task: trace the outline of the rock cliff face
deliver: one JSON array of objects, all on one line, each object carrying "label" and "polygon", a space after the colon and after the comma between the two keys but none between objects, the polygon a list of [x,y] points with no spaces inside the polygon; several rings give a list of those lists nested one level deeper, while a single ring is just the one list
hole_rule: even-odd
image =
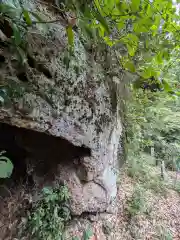
[{"label": "rock cliff face", "polygon": [[[18,65],[14,55],[6,48],[1,49],[1,56],[4,56],[6,60],[1,64],[1,78],[2,82],[7,82],[8,86],[4,86],[2,89],[7,95],[9,100],[0,108],[0,121],[17,127],[32,130],[32,131],[23,132],[16,129],[17,142],[20,145],[35,158],[48,158],[47,161],[56,162],[56,172],[53,181],[64,181],[68,184],[71,194],[71,206],[72,214],[76,215],[80,215],[84,212],[103,212],[107,211],[112,201],[116,196],[116,178],[118,167],[119,158],[118,154],[122,127],[121,120],[117,108],[114,112],[111,99],[114,94],[111,89],[106,83],[106,73],[101,64],[96,62],[86,50],[78,37],[77,33],[75,33],[75,40],[74,55],[71,59],[69,69],[65,63],[66,58],[67,40],[65,24],[60,22],[49,24],[46,28],[40,24],[30,30],[27,37],[28,47],[28,60],[24,68]],[[39,9],[50,19],[57,18],[56,13],[48,9],[47,5],[42,3],[41,5],[32,4],[28,7],[35,9]],[[80,149],[77,154],[68,155],[74,148]],[[13,91],[8,91],[9,85],[12,86]],[[36,171],[36,183],[38,184],[38,174]],[[46,154],[47,149],[50,149],[50,155]],[[66,162],[67,155],[72,157]],[[63,148],[66,154],[61,154]],[[56,152],[60,154],[52,154]],[[46,138],[43,134],[46,133]],[[8,58],[8,65],[6,61]]]}]

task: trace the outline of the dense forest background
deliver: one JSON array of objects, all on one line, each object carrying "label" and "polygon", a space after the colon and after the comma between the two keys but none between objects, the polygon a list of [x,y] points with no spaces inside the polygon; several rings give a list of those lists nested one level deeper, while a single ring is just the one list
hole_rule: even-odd
[{"label": "dense forest background", "polygon": [[[127,105],[127,114],[128,128],[127,136],[128,134],[129,151],[130,155],[132,154],[136,159],[143,153],[151,155],[157,161],[153,163],[159,165],[163,159],[167,168],[174,171],[177,167],[180,152],[179,137],[179,121],[180,113],[179,115],[180,106],[179,97],[175,94],[173,92],[169,94],[163,91],[153,91],[146,89],[134,89],[132,86],[130,93],[130,100]],[[170,61],[171,67],[167,69],[166,66],[163,70],[161,74],[164,80],[165,78],[174,89],[179,89],[179,80],[180,72],[179,74],[180,65],[179,56],[177,55],[172,57]]]}]

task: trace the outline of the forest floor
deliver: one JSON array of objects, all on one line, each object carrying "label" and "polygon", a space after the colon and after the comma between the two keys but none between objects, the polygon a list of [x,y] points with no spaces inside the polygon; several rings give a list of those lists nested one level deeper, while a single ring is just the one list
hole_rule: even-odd
[{"label": "forest floor", "polygon": [[108,217],[102,224],[94,223],[92,225],[95,230],[95,235],[89,240],[176,240],[180,239],[180,176],[176,176],[176,172],[171,171],[167,171],[164,181],[161,178],[161,170],[159,167],[155,167],[146,163],[144,164],[141,163],[136,166],[125,166],[121,169],[121,173],[119,179],[119,184],[117,200],[117,215]]},{"label": "forest floor", "polygon": [[[118,211],[117,215],[108,218],[110,225],[104,223],[99,225],[99,222],[92,224],[95,228],[99,229],[100,234],[95,234],[90,240],[150,240],[158,240],[156,239],[165,240],[180,240],[180,177],[179,175],[175,185],[176,173],[171,171],[166,172],[166,180],[161,180],[161,173],[160,168],[145,164],[141,164],[137,167],[131,166],[125,166],[121,171],[119,179],[118,197],[117,201],[118,205],[117,207]],[[21,189],[15,189],[13,196],[11,192],[8,201],[3,201],[3,198],[1,197],[0,207],[1,211],[0,224],[0,240],[11,240],[18,239],[13,237],[17,227],[19,219],[23,220],[26,215],[29,199],[29,195]]]},{"label": "forest floor", "polygon": [[[165,240],[176,240],[180,239],[180,197],[179,178],[174,187],[176,176],[175,172],[168,171],[166,177],[166,181],[160,181],[160,169],[154,167],[150,167],[144,174],[149,175],[149,183],[141,180],[147,180],[147,178],[136,173],[134,177],[130,177],[128,171],[124,171],[121,177],[118,193],[118,212],[113,230],[108,239],[117,240],[146,240],[150,239],[154,240],[158,239]],[[155,181],[153,180],[153,176],[155,177]],[[142,172],[139,174],[143,174],[143,170]]]}]

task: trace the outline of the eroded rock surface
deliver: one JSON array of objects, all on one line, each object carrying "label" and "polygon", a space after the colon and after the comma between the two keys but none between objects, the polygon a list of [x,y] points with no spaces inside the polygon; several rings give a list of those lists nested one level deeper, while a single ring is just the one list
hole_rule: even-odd
[{"label": "eroded rock surface", "polygon": [[[30,30],[27,37],[29,57],[25,68],[19,67],[14,55],[7,49],[2,49],[1,54],[8,58],[9,64],[5,61],[1,67],[1,72],[3,83],[5,79],[10,85],[13,75],[13,80],[19,91],[14,93],[0,110],[0,121],[8,124],[41,132],[64,139],[75,146],[84,147],[90,150],[90,155],[73,157],[72,164],[61,164],[62,158],[56,154],[56,158],[59,157],[58,170],[55,176],[56,180],[65,181],[68,185],[72,195],[71,203],[72,213],[75,215],[80,215],[84,212],[102,212],[106,211],[109,205],[116,196],[116,171],[118,164],[118,155],[119,141],[122,129],[120,118],[117,111],[114,111],[111,98],[114,94],[106,83],[106,72],[99,63],[95,62],[90,55],[85,49],[80,40],[75,32],[75,38],[74,55],[71,59],[69,69],[65,63],[67,51],[67,40],[66,31],[64,23],[59,22],[48,25],[47,29],[35,28]],[[46,5],[41,4],[41,11],[45,13],[48,19],[53,19],[57,17],[55,13],[51,12]],[[22,142],[28,148],[36,148],[29,140],[24,138]],[[51,143],[42,145],[42,148],[49,148]],[[60,144],[53,149],[55,151],[64,146]],[[38,9],[39,5],[31,4],[31,8]],[[6,92],[6,86],[4,88]]]}]

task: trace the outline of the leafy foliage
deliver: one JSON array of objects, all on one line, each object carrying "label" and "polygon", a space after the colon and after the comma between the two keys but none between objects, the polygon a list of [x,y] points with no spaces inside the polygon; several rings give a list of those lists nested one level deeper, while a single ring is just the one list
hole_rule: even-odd
[{"label": "leafy foliage", "polygon": [[157,232],[158,236],[160,239],[169,240],[173,240],[173,238],[172,234],[170,230],[163,226],[157,226]]},{"label": "leafy foliage", "polygon": [[84,231],[83,238],[82,240],[89,240],[93,235],[93,233],[91,229],[87,229],[89,230]]},{"label": "leafy foliage", "polygon": [[[87,229],[89,230],[85,230],[83,235],[81,239],[82,240],[90,240],[90,239],[93,235],[93,233],[91,229]],[[81,240],[77,237],[73,237],[72,240]]]},{"label": "leafy foliage", "polygon": [[[173,50],[178,51],[179,47],[180,37],[179,31],[180,31],[179,21],[180,17],[173,1],[162,0],[146,1],[135,0],[127,1],[120,1],[114,0],[108,1],[104,0],[84,1],[69,0],[59,1],[56,0],[52,5],[61,13],[72,12],[74,16],[67,21],[67,35],[69,47],[72,51],[74,42],[74,26],[77,26],[80,33],[85,40],[89,42],[92,47],[94,45],[99,47],[101,44],[105,44],[115,52],[117,59],[120,65],[119,68],[135,73],[139,78],[140,83],[144,78],[147,82],[152,80],[161,84],[166,91],[171,91],[171,88],[167,82],[162,80],[160,75],[164,62],[169,60]],[[21,2],[17,8],[13,5],[0,3],[1,21],[7,23],[13,31],[9,37],[11,38],[11,45],[13,46],[22,62],[26,61],[26,44],[25,37],[28,29],[33,27],[41,23],[48,24],[57,20],[50,21],[42,19],[38,13],[31,10],[26,9]]]},{"label": "leafy foliage", "polygon": [[28,220],[27,225],[28,231],[31,235],[31,239],[41,239],[58,240],[63,239],[63,233],[65,225],[65,223],[69,221],[70,219],[70,212],[68,206],[69,194],[68,190],[66,186],[60,186],[62,187],[56,189],[48,188],[44,188],[42,194],[41,199],[34,205],[31,213]]},{"label": "leafy foliage", "polygon": [[138,184],[135,188],[134,192],[131,199],[129,200],[127,210],[131,217],[135,216],[135,215],[144,213],[148,213],[148,207],[146,199],[145,190],[146,189],[144,189],[139,185]]},{"label": "leafy foliage", "polygon": [[[89,37],[91,41],[99,44],[103,42],[107,44],[110,47],[116,46],[116,51],[119,62],[125,69],[135,73],[142,79],[149,79],[153,77],[154,79],[159,80],[166,90],[170,90],[169,85],[160,79],[160,75],[163,62],[169,60],[171,53],[174,49],[179,50],[179,42],[180,38],[178,33],[180,29],[179,22],[178,24],[179,16],[176,7],[171,1],[162,0],[146,1],[133,0],[131,1],[121,1],[113,0],[109,1],[101,0],[95,0],[86,4],[82,1],[66,0],[68,1],[64,1],[64,5],[71,10],[76,13],[77,24],[81,29],[84,35]],[[121,51],[122,48],[127,50],[123,55]]]},{"label": "leafy foliage", "polygon": [[148,190],[148,189],[156,193],[165,195],[166,194],[167,186],[168,184],[164,181],[162,180],[160,175],[160,171],[159,170],[154,168],[154,159],[150,156],[146,154],[144,154],[140,152],[138,157],[132,156],[127,156],[129,157],[128,162],[128,175],[134,179],[134,180],[140,184],[142,188]]},{"label": "leafy foliage", "polygon": [[[157,165],[161,160],[165,161],[166,166],[174,170],[176,167],[176,161],[180,153],[179,122],[179,118],[180,104],[179,99],[173,91],[171,95],[167,95],[163,92],[154,92],[147,90],[138,89],[134,90],[132,87],[131,94],[131,98],[128,104],[127,108],[128,114],[127,113],[128,125],[127,132],[128,134],[129,150],[132,154],[137,156],[143,152],[150,154],[152,149],[154,150],[154,156]],[[171,68],[167,69],[167,65],[164,66],[164,70],[161,74],[165,80],[169,79],[170,84],[175,88],[179,88],[179,62],[177,59],[178,55],[176,53],[170,60],[171,64]]]},{"label": "leafy foliage", "polygon": [[3,151],[0,154],[0,178],[9,178],[11,176],[13,169],[13,165],[10,159],[6,157],[2,154],[6,153]]}]

